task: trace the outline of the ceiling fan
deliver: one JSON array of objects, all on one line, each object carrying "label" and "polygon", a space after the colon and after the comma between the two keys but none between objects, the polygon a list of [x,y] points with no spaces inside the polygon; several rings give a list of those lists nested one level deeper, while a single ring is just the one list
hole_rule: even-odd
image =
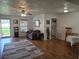
[{"label": "ceiling fan", "polygon": [[29,8],[26,9],[26,8],[22,6],[20,7],[19,7],[21,11],[21,16],[33,15],[31,14],[33,13],[31,13]]}]

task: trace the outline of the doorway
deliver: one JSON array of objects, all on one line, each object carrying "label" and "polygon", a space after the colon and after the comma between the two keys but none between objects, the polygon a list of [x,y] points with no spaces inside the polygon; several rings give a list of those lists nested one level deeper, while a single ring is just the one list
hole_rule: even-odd
[{"label": "doorway", "polygon": [[10,37],[11,36],[10,31],[11,33],[10,24],[10,19],[0,19],[1,32],[2,33],[0,33],[2,38],[5,37]]},{"label": "doorway", "polygon": [[51,21],[51,39],[56,39],[57,35],[57,19],[56,18],[52,18]]}]

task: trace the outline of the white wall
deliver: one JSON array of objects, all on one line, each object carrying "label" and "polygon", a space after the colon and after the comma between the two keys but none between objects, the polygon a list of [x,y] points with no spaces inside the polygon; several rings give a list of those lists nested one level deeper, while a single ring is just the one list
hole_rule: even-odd
[{"label": "white wall", "polygon": [[40,20],[40,27],[35,27],[35,24],[33,27],[34,30],[40,30],[43,34],[44,32],[44,14],[38,14],[40,15],[35,15],[33,19],[33,24],[35,20]]},{"label": "white wall", "polygon": [[[35,27],[34,25],[33,29],[36,30],[38,29],[39,30],[43,33],[44,33],[44,40],[48,40],[46,38],[46,28],[47,24],[46,26],[46,20],[51,20],[52,18],[56,18],[56,15],[54,14],[39,14],[35,16],[34,16],[33,20],[40,20],[40,27]],[[50,28],[51,29],[51,25]],[[51,31],[52,30],[50,30],[50,31]],[[51,34],[51,33],[50,32],[50,34]]]},{"label": "white wall", "polygon": [[79,12],[76,12],[72,13],[60,15],[58,18],[58,21],[57,26],[58,24],[57,29],[61,36],[60,38],[63,40],[65,39],[65,27],[72,27],[72,31],[79,34]]},{"label": "white wall", "polygon": [[[28,28],[31,29],[37,30],[37,29],[41,31],[43,34],[44,32],[44,38],[46,41],[46,20],[51,20],[51,18],[56,18],[56,15],[54,14],[39,14],[37,15],[33,16],[35,17],[27,17],[15,16],[8,16],[0,15],[1,20],[2,19],[5,18],[9,18],[11,21],[11,31],[12,29],[11,34],[12,38],[14,34],[13,26],[14,28],[13,20],[18,19],[19,22],[21,19],[25,19],[28,20]],[[40,20],[40,27],[37,27],[33,26],[34,22],[34,20]],[[23,36],[24,34],[20,32],[19,31],[20,36]],[[19,24],[17,25],[18,26],[19,26]],[[15,26],[16,26],[16,25],[15,25]]]},{"label": "white wall", "polygon": [[38,20],[40,20],[40,27],[37,27],[33,26],[33,29],[36,30],[40,30],[43,34],[44,32],[44,40],[46,40],[46,36],[45,29],[45,14],[37,14],[39,15],[35,15],[33,19],[33,21]]}]

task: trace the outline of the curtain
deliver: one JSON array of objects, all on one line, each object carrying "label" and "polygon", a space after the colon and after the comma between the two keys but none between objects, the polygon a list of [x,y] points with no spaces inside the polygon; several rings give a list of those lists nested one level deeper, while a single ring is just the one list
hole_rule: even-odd
[{"label": "curtain", "polygon": [[1,19],[0,22],[0,40],[1,38],[2,31],[1,33],[2,30],[1,29],[2,26],[1,25]]}]

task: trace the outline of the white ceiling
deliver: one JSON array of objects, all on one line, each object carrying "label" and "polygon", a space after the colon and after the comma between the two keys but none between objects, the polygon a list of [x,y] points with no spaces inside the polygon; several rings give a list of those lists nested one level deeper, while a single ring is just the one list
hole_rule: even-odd
[{"label": "white ceiling", "polygon": [[65,1],[71,2],[77,5],[79,5],[79,0],[67,0]]},{"label": "white ceiling", "polygon": [[[26,11],[28,8],[32,14],[39,13],[63,13],[64,7],[64,5],[65,1],[63,0],[0,0],[0,14],[1,14],[5,15],[3,14],[8,15],[20,15],[21,11],[21,8],[19,7],[24,7]],[[73,4],[68,2],[68,7],[70,12],[73,12],[79,10],[79,6]]]}]

